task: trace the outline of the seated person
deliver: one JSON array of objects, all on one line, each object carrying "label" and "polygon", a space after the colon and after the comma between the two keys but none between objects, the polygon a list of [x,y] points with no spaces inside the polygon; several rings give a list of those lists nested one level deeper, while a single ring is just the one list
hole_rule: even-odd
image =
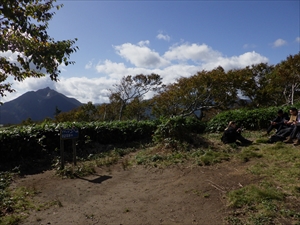
[{"label": "seated person", "polygon": [[[300,116],[298,116],[296,120],[294,120],[292,124],[294,125],[292,126],[293,128],[290,134],[287,139],[288,140],[282,141],[285,143],[293,143],[293,141],[298,135],[299,137],[298,133],[300,132]],[[299,140],[300,139],[297,139],[297,144]],[[298,111],[298,113],[299,115],[300,111]]]},{"label": "seated person", "polygon": [[271,123],[268,129],[267,130],[267,135],[269,135],[272,130],[275,129],[276,129],[276,133],[278,133],[281,129],[285,127],[284,121],[287,120],[289,120],[288,114],[283,112],[283,111],[281,108],[279,111],[278,109],[277,116],[274,120],[270,121]]},{"label": "seated person", "polygon": [[292,132],[294,128],[295,124],[295,123],[297,120],[298,114],[298,110],[295,108],[291,108],[290,111],[290,119],[288,120],[284,120],[284,124],[286,127],[281,129],[280,131],[275,134],[281,136],[285,137],[288,137]]},{"label": "seated person", "polygon": [[241,128],[237,128],[236,123],[234,121],[230,121],[221,138],[222,142],[225,144],[230,143],[234,143],[238,140],[243,144],[250,144],[253,142],[245,138],[241,135]]}]

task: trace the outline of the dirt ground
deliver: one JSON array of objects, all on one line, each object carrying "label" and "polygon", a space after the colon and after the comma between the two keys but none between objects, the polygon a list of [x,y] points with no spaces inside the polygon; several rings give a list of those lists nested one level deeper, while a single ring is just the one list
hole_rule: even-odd
[{"label": "dirt ground", "polygon": [[71,179],[63,179],[55,175],[55,171],[46,171],[42,173],[28,176],[15,180],[13,187],[21,186],[35,189],[37,193],[33,199],[36,205],[48,203],[51,207],[43,207],[38,211],[31,211],[29,216],[21,225],[44,225],[48,224],[71,225],[118,224],[118,225],[147,224],[224,224],[224,218],[228,215],[229,209],[225,197],[227,191],[249,184],[253,178],[245,172],[245,164],[236,165],[231,162],[227,162],[212,166],[205,167],[184,165],[168,167],[163,169],[137,166],[124,170],[121,165],[115,165],[110,167],[98,168],[95,175],[83,178]]}]

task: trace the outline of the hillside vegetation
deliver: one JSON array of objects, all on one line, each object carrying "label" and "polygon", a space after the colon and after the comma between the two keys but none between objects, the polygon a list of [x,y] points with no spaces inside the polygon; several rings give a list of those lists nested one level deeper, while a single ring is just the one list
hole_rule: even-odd
[{"label": "hillside vegetation", "polygon": [[[197,167],[211,167],[225,163],[239,171],[243,171],[246,166],[246,175],[253,176],[251,183],[247,184],[243,183],[238,187],[226,189],[216,185],[226,202],[228,214],[223,219],[222,224],[300,224],[299,205],[300,196],[299,177],[300,153],[299,148],[282,143],[266,144],[267,138],[262,137],[262,132],[252,131],[245,131],[244,135],[255,142],[251,146],[245,147],[233,144],[224,146],[220,141],[220,133],[210,133],[195,135],[194,139],[195,143],[194,148],[187,144],[170,141],[159,144],[145,144],[123,147],[117,147],[101,153],[89,155],[86,159],[78,159],[77,165],[67,164],[64,170],[59,170],[59,162],[52,164],[53,168],[57,168],[57,175],[72,178],[79,178],[92,174],[100,167],[107,167],[120,163],[124,170],[140,166],[158,168],[162,170],[176,166],[183,169]],[[13,173],[1,172],[1,189],[1,211],[0,224],[17,224],[29,211],[41,206],[34,203],[31,199],[35,194],[34,190],[20,189],[13,191],[9,190],[9,184],[14,176]],[[46,201],[44,210],[50,207]],[[53,202],[52,207],[60,203]],[[20,172],[15,168],[15,173]],[[210,199],[209,194],[205,198]]]},{"label": "hillside vegetation", "polygon": [[[74,178],[81,177],[94,173],[96,168],[121,163],[124,170],[136,165],[159,168],[165,168],[175,166],[211,166],[226,162],[233,166],[242,165],[247,167],[247,172],[257,178],[250,184],[237,189],[222,191],[227,202],[229,213],[223,222],[229,224],[275,224],[282,223],[295,224],[300,223],[299,207],[298,203],[300,194],[299,179],[300,152],[298,148],[283,143],[267,144],[267,137],[262,136],[268,120],[273,118],[277,111],[276,107],[251,110],[243,109],[227,111],[219,114],[213,119],[207,122],[203,122],[191,117],[178,117],[153,121],[127,121],[120,122],[58,123],[46,122],[42,124],[2,128],[0,132],[1,154],[1,191],[1,224],[16,224],[24,210],[31,208],[30,198],[34,193],[27,190],[15,192],[9,191],[9,185],[14,173],[22,174],[35,173],[55,168],[59,176]],[[255,142],[247,147],[234,144],[224,145],[220,142],[221,132],[225,128],[227,120],[235,119],[246,128],[243,135]],[[76,166],[72,165],[72,145],[69,139],[65,141],[66,150],[65,155],[67,162],[66,167],[61,171],[60,166],[60,129],[77,128],[80,135],[76,142],[76,147],[78,151]]]}]

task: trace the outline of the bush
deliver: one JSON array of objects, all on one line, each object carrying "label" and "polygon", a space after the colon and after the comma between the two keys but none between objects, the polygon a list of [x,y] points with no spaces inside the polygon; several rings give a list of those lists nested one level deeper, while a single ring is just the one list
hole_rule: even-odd
[{"label": "bush", "polygon": [[236,121],[237,124],[249,130],[254,130],[267,129],[270,123],[269,120],[273,120],[277,115],[277,111],[282,108],[285,112],[289,113],[289,109],[292,107],[300,108],[300,103],[295,104],[297,105],[292,106],[276,107],[272,107],[256,109],[251,110],[247,109],[238,109],[226,111],[222,112],[217,115],[207,123],[206,131],[211,132],[219,131],[223,131],[226,127],[229,121]]},{"label": "bush", "polygon": [[[186,141],[191,139],[189,133],[199,133],[204,132],[206,124],[194,118],[178,118],[164,119],[153,121],[124,121],[102,122],[71,122],[57,123],[47,122],[40,124],[35,124],[23,126],[17,126],[5,128],[0,130],[0,143],[1,147],[0,152],[1,156],[0,161],[0,170],[7,164],[11,166],[17,166],[21,163],[33,168],[38,168],[42,165],[48,168],[51,164],[53,159],[60,156],[60,129],[66,129],[75,128],[79,130],[79,136],[76,141],[77,156],[84,158],[88,155],[88,149],[94,148],[94,143],[98,143],[103,145],[120,144],[125,144],[131,142],[138,142],[146,139],[151,140],[152,135],[154,140],[159,141],[167,139],[176,144],[178,140]],[[65,140],[64,148],[66,160],[72,155],[72,140]],[[105,151],[105,149],[99,148],[99,151]]]},{"label": "bush", "polygon": [[162,119],[160,124],[158,125],[153,137],[154,142],[158,143],[168,141],[178,141],[191,143],[192,141],[191,137],[191,133],[202,133],[205,131],[206,125],[205,123],[199,120],[192,117],[186,117],[188,118],[180,117],[173,117],[175,118],[163,119]]},{"label": "bush", "polygon": [[[17,167],[19,162],[26,163],[33,167],[37,167],[34,162],[49,166],[53,158],[59,155],[58,149],[60,149],[60,129],[78,128],[79,132],[79,136],[77,140],[77,155],[84,158],[85,150],[88,146],[88,142],[96,142],[102,144],[117,144],[138,141],[140,141],[147,138],[150,139],[157,126],[156,122],[152,121],[123,121],[125,122],[117,121],[115,122],[85,122],[77,123],[67,122],[58,124],[49,122],[37,125],[35,124],[24,126],[18,126],[5,128],[0,130],[0,155],[0,169],[6,163],[12,166],[14,165],[10,162],[15,162]],[[65,153],[72,153],[72,147],[71,140],[65,140]]]}]

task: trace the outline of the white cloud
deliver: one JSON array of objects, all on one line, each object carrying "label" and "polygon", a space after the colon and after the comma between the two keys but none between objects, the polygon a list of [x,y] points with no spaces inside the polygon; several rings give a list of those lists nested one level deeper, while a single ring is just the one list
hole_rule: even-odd
[{"label": "white cloud", "polygon": [[125,75],[129,75],[128,72],[128,67],[127,69],[124,63],[118,63],[112,62],[109,60],[105,60],[104,63],[99,62],[96,66],[95,68],[97,72],[106,76],[108,76],[113,79],[118,79]]},{"label": "white cloud", "polygon": [[116,83],[117,82],[124,76],[131,75],[143,74],[158,73],[164,70],[159,69],[152,69],[140,67],[126,67],[124,63],[118,63],[112,62],[109,60],[105,60],[102,64],[101,62],[95,67],[97,71],[97,72],[104,76],[110,77],[108,78],[110,79],[114,79]]},{"label": "white cloud", "polygon": [[157,35],[156,38],[161,40],[170,41],[170,36],[162,34],[163,33],[161,33]]},{"label": "white cloud", "polygon": [[58,67],[59,70],[62,71],[67,71],[66,67],[67,68],[68,67],[64,64],[60,64]]},{"label": "white cloud", "polygon": [[[29,61],[31,57],[28,57],[23,54],[24,53],[17,52],[13,52],[10,50],[4,52],[2,51],[0,51],[0,57],[3,57],[7,59],[10,63],[14,63],[17,66],[21,68],[22,68],[20,63],[17,60],[18,56],[22,58],[26,61]],[[35,70],[39,72],[46,73],[46,69],[42,68],[43,69],[37,69],[37,67],[31,62],[29,63],[30,69]],[[62,71],[66,71],[65,66],[64,64],[60,64],[58,69]]]},{"label": "white cloud", "polygon": [[200,66],[196,68],[207,70],[211,70],[221,65],[225,70],[236,68],[242,68],[249,65],[256,64],[262,62],[268,62],[268,59],[255,52],[247,52],[241,55],[237,56],[228,57],[224,56],[219,52],[213,49],[205,44],[200,45],[196,44],[183,44],[179,46],[172,47],[163,55],[169,60],[173,60],[186,61],[191,60],[195,62],[195,63]]},{"label": "white cloud", "polygon": [[127,43],[117,46],[114,47],[116,51],[120,56],[128,61],[134,65],[138,67],[153,68],[161,67],[165,66],[169,64],[169,62],[163,58],[156,52],[147,47],[146,44],[148,45],[150,41],[143,41],[138,43],[138,45],[130,44],[132,43]]},{"label": "white cloud", "polygon": [[[124,75],[149,74],[154,73],[158,74],[162,77],[165,84],[173,83],[178,78],[191,76],[202,70],[211,70],[221,65],[226,71],[235,68],[242,68],[246,66],[263,62],[269,62],[267,58],[255,52],[246,52],[240,55],[228,57],[210,47],[205,44],[196,44],[180,43],[169,48],[169,50],[161,54],[152,50],[148,47],[150,43],[149,41],[142,41],[137,44],[126,43],[122,45],[114,47],[117,53],[123,58],[131,62],[133,65],[129,66],[122,62],[114,62],[108,59],[101,61],[96,64],[90,62],[85,66],[94,69],[100,74],[98,78],[78,77],[64,78],[61,74],[59,77],[59,82],[52,82],[49,77],[37,78],[31,78],[27,79],[22,82],[18,82],[11,80],[13,84],[13,88],[17,90],[17,93],[7,94],[7,97],[0,99],[0,101],[5,102],[11,100],[28,91],[49,87],[69,97],[73,97],[84,103],[90,102],[99,103],[108,102],[108,89],[113,88],[113,84],[119,82]],[[145,98],[151,98],[150,92]]]},{"label": "white cloud", "polygon": [[90,61],[85,65],[85,69],[91,69],[93,65],[93,63],[94,62]]},{"label": "white cloud", "polygon": [[36,90],[47,87],[49,87],[53,89],[55,89],[55,82],[50,79],[51,78],[44,76],[46,77],[36,78],[28,78],[22,81],[18,82],[19,81],[14,81],[12,77],[9,77],[6,81],[12,84],[12,88],[16,90],[16,92],[11,93],[5,92],[6,96],[1,99],[0,98],[0,102],[6,102],[12,100],[25,93],[29,91]]},{"label": "white cloud", "polygon": [[12,63],[18,63],[17,60],[17,56],[20,54],[16,52],[14,53],[10,50],[9,50],[5,52],[0,51],[0,57],[4,57],[5,58]]},{"label": "white cloud", "polygon": [[268,62],[268,58],[265,57],[253,51],[254,52],[247,52],[243,54],[238,56],[226,57],[219,57],[218,60],[209,62],[204,65],[202,66],[204,66],[206,70],[211,70],[217,67],[217,66],[221,66],[227,71],[231,69],[238,68],[243,68],[247,66],[249,66],[253,64],[257,64],[262,62],[266,63]]},{"label": "white cloud", "polygon": [[94,103],[99,103],[108,102],[108,93],[109,93],[108,89],[112,87],[112,85],[116,82],[112,79],[109,79],[105,77],[96,78],[90,79],[92,78],[82,77],[74,77],[70,78],[62,78],[61,81],[56,83],[55,86],[55,90],[56,90],[61,93],[66,95],[66,96],[75,98],[81,102],[86,103],[90,101]]},{"label": "white cloud", "polygon": [[284,40],[282,39],[277,39],[273,44],[272,43],[273,47],[280,47],[287,44],[288,43]]},{"label": "white cloud", "polygon": [[175,82],[175,80],[181,77],[190,77],[190,76],[195,74],[202,69],[200,66],[185,64],[177,64],[165,68],[157,73],[158,74],[163,78],[163,82],[166,84],[169,84]]},{"label": "white cloud", "polygon": [[300,37],[298,37],[294,40],[299,43],[300,43]]},{"label": "white cloud", "polygon": [[44,88],[48,87],[61,93],[69,97],[73,97],[83,103],[86,103],[90,101],[94,103],[99,103],[108,102],[108,90],[116,81],[112,79],[104,77],[96,78],[93,79],[85,77],[75,77],[67,78],[61,77],[58,82],[51,81],[50,77],[43,77],[41,78],[30,78],[26,79],[22,82],[18,82],[14,81],[12,87],[17,91],[13,93],[7,93],[6,92],[7,96],[0,99],[0,101],[5,102],[12,100],[25,93],[29,91],[35,91]]},{"label": "white cloud", "polygon": [[256,45],[254,44],[244,44],[243,47],[244,49],[248,49],[250,48],[253,49],[251,48],[256,48]]},{"label": "white cloud", "polygon": [[142,47],[145,46],[150,45],[150,41],[148,40],[144,41],[142,41],[138,42],[138,45]]},{"label": "white cloud", "polygon": [[[16,66],[21,67],[21,64],[17,61],[18,57],[18,56],[24,59],[25,61],[29,59],[29,57],[25,57],[23,53],[17,52],[13,52],[10,50],[4,52],[0,51],[0,57],[4,57],[5,59],[11,63],[14,63]],[[33,63],[30,63],[30,67],[33,69],[37,69],[36,68]]]},{"label": "white cloud", "polygon": [[193,43],[195,44],[189,44],[185,43],[178,46],[172,46],[164,55],[165,58],[169,60],[178,60],[183,61],[192,60],[195,62],[204,62],[209,61],[213,59],[216,59],[221,56],[221,52],[220,54],[219,52],[214,50],[210,47],[205,44],[200,45]]}]

